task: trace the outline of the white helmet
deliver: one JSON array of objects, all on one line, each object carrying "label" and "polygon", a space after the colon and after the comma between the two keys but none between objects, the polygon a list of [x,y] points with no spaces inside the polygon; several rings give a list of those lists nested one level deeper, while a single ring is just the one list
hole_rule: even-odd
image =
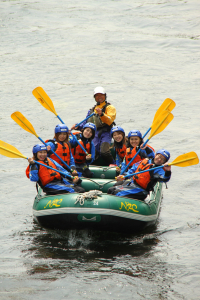
[{"label": "white helmet", "polygon": [[94,96],[98,93],[102,94],[106,94],[105,89],[102,87],[96,87],[94,90]]}]

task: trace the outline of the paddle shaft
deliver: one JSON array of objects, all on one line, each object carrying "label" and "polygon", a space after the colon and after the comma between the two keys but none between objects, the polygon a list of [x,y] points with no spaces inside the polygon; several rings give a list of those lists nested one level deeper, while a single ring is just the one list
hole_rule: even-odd
[{"label": "paddle shaft", "polygon": [[94,115],[95,115],[94,111],[92,114],[87,117],[79,123],[75,125],[76,127],[80,126],[83,122],[88,120],[88,119]]},{"label": "paddle shaft", "polygon": [[[74,138],[75,136],[76,141],[82,149],[87,156],[88,154],[88,153],[85,148],[81,145],[76,137],[76,136],[71,133],[70,133]],[[65,124],[63,120],[57,115],[56,115],[63,125],[64,124]]]},{"label": "paddle shaft", "polygon": [[[57,153],[51,149],[51,150],[59,159],[68,169],[72,174],[73,171],[70,167]],[[43,138],[38,137],[39,140],[46,146],[48,146],[47,143],[46,143],[41,139]]]},{"label": "paddle shaft", "polygon": [[55,171],[59,173],[65,177],[68,177],[69,179],[73,179],[73,177],[64,173],[64,172],[58,170],[44,164],[38,162],[34,160],[34,164],[35,163],[39,165],[43,166],[47,168]]},{"label": "paddle shaft", "polygon": [[125,179],[139,174],[154,170],[165,167],[163,166],[160,166],[146,170],[131,174],[124,176]]}]

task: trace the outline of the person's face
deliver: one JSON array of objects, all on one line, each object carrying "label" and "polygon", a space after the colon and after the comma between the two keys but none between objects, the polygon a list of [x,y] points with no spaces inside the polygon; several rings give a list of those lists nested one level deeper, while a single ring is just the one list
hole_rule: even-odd
[{"label": "person's face", "polygon": [[166,162],[166,158],[161,154],[156,154],[154,159],[154,163],[157,165],[161,165],[165,163]]},{"label": "person's face", "polygon": [[58,140],[61,142],[65,141],[65,140],[67,137],[67,133],[65,132],[61,132],[58,137]]},{"label": "person's face", "polygon": [[37,155],[38,160],[42,160],[42,161],[46,159],[47,155],[47,151],[45,150],[41,150],[43,151],[39,151],[38,150]]},{"label": "person's face", "polygon": [[106,97],[106,95],[105,94],[97,93],[96,95],[95,93],[95,97],[94,95],[96,102],[103,103],[105,101]]},{"label": "person's face", "polygon": [[122,132],[118,131],[117,131],[113,133],[113,139],[117,142],[121,142],[123,140],[123,136]]},{"label": "person's face", "polygon": [[140,138],[137,136],[132,136],[134,137],[130,137],[130,145],[133,147],[137,147],[140,143]]},{"label": "person's face", "polygon": [[90,128],[85,128],[83,132],[83,136],[87,139],[91,138],[92,136],[92,129]]}]

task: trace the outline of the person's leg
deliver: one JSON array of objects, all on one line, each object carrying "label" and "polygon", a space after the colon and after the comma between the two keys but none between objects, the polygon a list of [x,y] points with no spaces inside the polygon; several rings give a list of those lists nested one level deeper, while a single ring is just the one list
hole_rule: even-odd
[{"label": "person's leg", "polygon": [[110,150],[111,136],[110,132],[102,132],[101,136],[100,147],[100,153],[101,155],[108,165],[115,163],[115,162],[112,155]]},{"label": "person's leg", "polygon": [[48,184],[43,187],[43,190],[46,194],[51,195],[67,193],[73,193],[74,191],[74,186],[72,184],[67,185],[64,183],[60,181],[54,181],[56,182],[52,182]]},{"label": "person's leg", "polygon": [[84,193],[85,191],[85,189],[80,186],[76,185],[74,185],[74,191],[77,193]]}]

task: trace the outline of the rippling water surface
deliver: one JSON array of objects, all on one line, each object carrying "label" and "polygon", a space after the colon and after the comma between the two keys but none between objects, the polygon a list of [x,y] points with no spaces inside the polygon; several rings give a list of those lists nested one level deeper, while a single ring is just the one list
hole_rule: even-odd
[{"label": "rippling water surface", "polygon": [[[177,105],[173,112],[174,120],[163,132],[152,138],[151,144],[156,150],[165,146],[171,153],[172,159],[183,153],[194,151],[200,156],[199,128],[200,102],[199,74],[200,66],[200,4],[199,0],[181,1],[174,0],[146,1],[110,1],[79,0],[67,1],[19,1],[0,0],[0,118],[1,140],[13,145],[26,156],[30,156],[32,147],[37,141],[36,137],[20,128],[9,116],[15,111],[20,111],[33,125],[38,135],[45,139],[52,137],[54,128],[59,122],[53,114],[43,108],[32,95],[32,90],[38,86],[42,86],[54,103],[57,112],[69,126],[83,119],[88,109],[94,105],[92,90],[99,85],[105,87],[109,100],[117,109],[117,124],[123,126],[125,130],[138,129],[144,134],[152,122],[156,111],[165,98],[172,98]],[[13,159],[1,156],[0,173],[1,198],[0,205],[0,258],[0,299],[199,299],[200,261],[199,262],[200,234],[200,184],[199,165],[186,168],[173,167],[173,174],[167,190],[163,189],[163,199],[158,223],[155,227],[133,235],[104,234],[87,231],[52,231],[43,229],[34,223],[32,215],[32,203],[36,192],[33,184],[27,180],[24,173],[27,163],[26,159]]]}]

